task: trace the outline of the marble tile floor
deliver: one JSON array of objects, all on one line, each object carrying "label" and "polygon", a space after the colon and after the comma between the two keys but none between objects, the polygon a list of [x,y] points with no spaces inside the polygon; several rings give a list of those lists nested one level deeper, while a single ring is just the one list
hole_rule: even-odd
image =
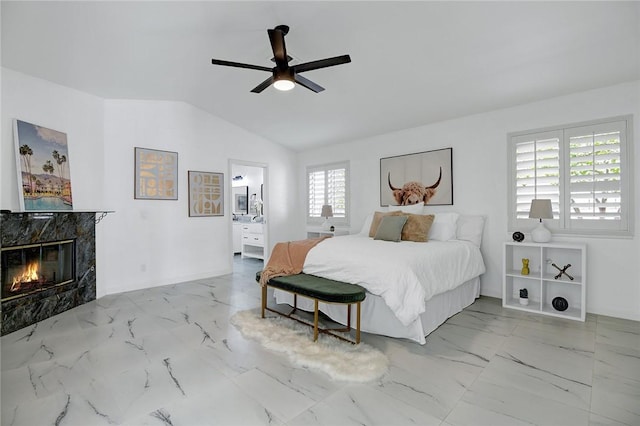
[{"label": "marble tile floor", "polygon": [[244,339],[228,320],[236,311],[260,307],[260,293],[253,274],[263,266],[261,261],[237,258],[232,275],[107,296],[1,338],[1,424],[5,426],[66,425],[438,425],[640,425],[640,323],[589,314],[585,323],[527,314],[503,308],[498,299],[484,297],[449,320],[428,337],[426,345],[366,334],[362,340],[387,353],[391,363],[389,371],[378,381],[365,384],[334,383],[328,377],[291,364],[284,356],[264,350],[259,344]]}]

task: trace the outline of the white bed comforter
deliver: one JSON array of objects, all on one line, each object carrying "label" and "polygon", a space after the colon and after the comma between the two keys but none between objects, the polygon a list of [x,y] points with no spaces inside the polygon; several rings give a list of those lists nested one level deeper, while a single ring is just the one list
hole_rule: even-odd
[{"label": "white bed comforter", "polygon": [[324,240],[309,252],[304,263],[303,272],[331,279],[360,285],[373,294],[380,295],[404,326],[408,325],[425,311],[425,301],[436,295],[454,288],[466,281],[485,272],[485,266],[479,248],[470,242],[454,240],[444,242],[434,241],[423,243],[403,241],[398,243],[376,240],[359,234],[331,238]]}]

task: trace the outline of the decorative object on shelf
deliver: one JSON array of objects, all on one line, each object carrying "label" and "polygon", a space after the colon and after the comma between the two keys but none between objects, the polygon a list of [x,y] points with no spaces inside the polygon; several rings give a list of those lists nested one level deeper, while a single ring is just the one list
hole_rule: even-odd
[{"label": "decorative object on shelf", "polygon": [[569,307],[568,302],[565,298],[561,297],[555,297],[552,301],[552,307],[558,311],[564,311]]},{"label": "decorative object on shelf", "polygon": [[173,152],[135,147],[135,182],[134,199],[159,200],[178,200],[178,152]]},{"label": "decorative object on shelf", "polygon": [[522,265],[521,274],[524,275],[529,275],[530,271],[529,266],[529,259],[525,258],[523,258],[522,261],[523,267]]},{"label": "decorative object on shelf", "polygon": [[528,295],[528,290],[525,288],[519,290],[519,302],[521,305],[525,305],[525,306],[529,304]]},{"label": "decorative object on shelf", "polygon": [[333,232],[335,231],[335,227],[333,225],[330,227],[330,231]]},{"label": "decorative object on shelf", "polygon": [[513,233],[512,237],[515,242],[520,242],[524,241],[524,234],[521,232],[517,231]]},{"label": "decorative object on shelf", "polygon": [[[453,205],[452,156],[452,147],[436,150],[384,158],[380,158],[380,206],[407,205]],[[393,186],[393,182],[400,187]]]},{"label": "decorative object on shelf", "polygon": [[329,221],[329,217],[333,217],[332,206],[330,205],[323,205],[322,208],[321,213],[321,217],[324,217],[325,219],[324,223],[322,225],[322,229],[326,231],[329,231],[332,225]]},{"label": "decorative object on shelf", "polygon": [[556,268],[559,272],[558,274],[554,276],[554,279],[558,280],[562,275],[566,275],[569,279],[573,281],[574,277],[570,275],[565,271],[573,265],[569,264],[568,264],[561,268],[554,263],[552,263],[552,266]]},{"label": "decorative object on shelf", "polygon": [[219,216],[224,216],[224,174],[220,173],[193,171],[188,171],[189,217]]},{"label": "decorative object on shelf", "polygon": [[73,209],[67,135],[58,131],[15,119],[14,124],[14,138],[16,153],[19,200],[22,211],[56,211],[60,210],[69,211]]},{"label": "decorative object on shelf", "polygon": [[542,219],[553,219],[553,213],[550,199],[532,199],[529,215],[529,218],[539,219],[539,225],[531,231],[532,240],[535,242],[549,242],[551,239],[551,233],[544,225]]}]

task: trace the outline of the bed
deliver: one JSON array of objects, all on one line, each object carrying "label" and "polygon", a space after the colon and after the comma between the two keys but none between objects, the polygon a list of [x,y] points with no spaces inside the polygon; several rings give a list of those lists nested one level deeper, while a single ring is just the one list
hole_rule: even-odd
[{"label": "bed", "polygon": [[[370,215],[359,234],[328,238],[310,250],[304,262],[303,272],[331,279],[360,285],[368,291],[366,299],[362,304],[362,331],[392,337],[409,339],[422,344],[426,343],[425,337],[451,316],[459,312],[480,296],[480,276],[486,271],[480,248],[484,220],[483,216],[467,216],[454,213],[436,214],[428,233],[428,242],[405,241],[391,242],[370,237],[374,216]],[[320,310],[335,321],[346,325],[347,314],[343,306],[320,303]],[[293,305],[293,297],[291,293],[275,289],[274,295],[276,303]],[[297,304],[300,309],[312,311],[314,306],[311,300],[299,297]]]}]

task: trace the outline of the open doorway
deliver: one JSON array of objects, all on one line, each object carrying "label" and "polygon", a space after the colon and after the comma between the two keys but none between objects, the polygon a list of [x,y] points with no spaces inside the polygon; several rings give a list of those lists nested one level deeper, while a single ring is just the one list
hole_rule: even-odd
[{"label": "open doorway", "polygon": [[231,248],[233,259],[232,264],[235,272],[240,267],[251,271],[261,269],[269,254],[268,233],[268,209],[267,168],[266,164],[248,162],[240,160],[230,160],[230,185],[231,225],[232,229]]}]

